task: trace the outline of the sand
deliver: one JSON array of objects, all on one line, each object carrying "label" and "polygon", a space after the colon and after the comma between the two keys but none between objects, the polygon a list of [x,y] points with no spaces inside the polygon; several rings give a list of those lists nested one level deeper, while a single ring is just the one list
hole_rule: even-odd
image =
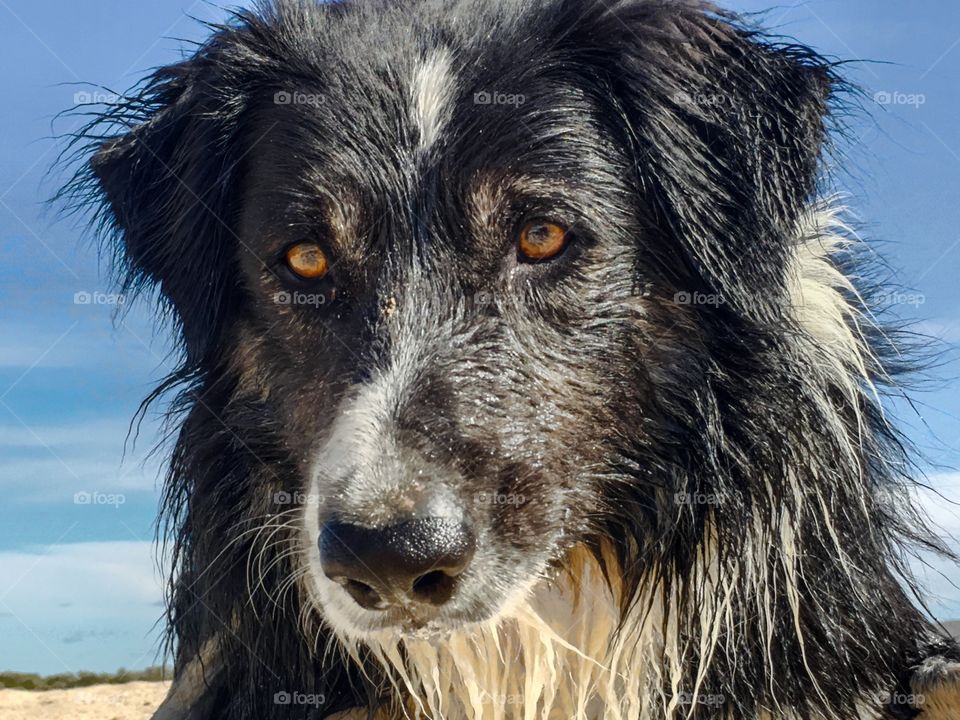
[{"label": "sand", "polygon": [[39,692],[19,690],[0,690],[0,717],[4,720],[148,720],[166,694],[168,682],[132,682],[120,685],[102,685],[66,690],[54,690]]}]

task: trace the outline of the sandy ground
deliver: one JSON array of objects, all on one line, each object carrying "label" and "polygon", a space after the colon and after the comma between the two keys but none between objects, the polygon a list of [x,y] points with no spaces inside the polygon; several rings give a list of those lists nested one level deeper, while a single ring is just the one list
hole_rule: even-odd
[{"label": "sandy ground", "polygon": [[17,690],[0,690],[0,717],[4,720],[148,720],[165,695],[169,683],[157,682],[133,682],[121,685],[101,685],[68,690],[55,690],[36,692]]}]

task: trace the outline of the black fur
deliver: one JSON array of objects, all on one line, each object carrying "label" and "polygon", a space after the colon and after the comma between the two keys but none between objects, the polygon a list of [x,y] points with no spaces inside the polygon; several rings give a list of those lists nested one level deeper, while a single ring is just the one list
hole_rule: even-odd
[{"label": "black fur", "polygon": [[[385,303],[406,318],[423,312],[416,339],[428,355],[392,425],[400,450],[444,470],[443,480],[462,498],[493,492],[525,498],[521,505],[475,511],[492,549],[486,561],[504,584],[465,591],[457,619],[480,620],[525,576],[552,573],[572,546],[613,547],[625,611],[652,582],[675,594],[688,657],[682,687],[692,688],[700,662],[709,664],[701,692],[722,696],[732,717],[754,719],[758,711],[789,707],[801,718],[854,717],[856,701],[909,687],[910,668],[930,654],[954,654],[902,588],[912,586],[904,554],[917,545],[942,551],[905,498],[913,468],[899,437],[865,390],[852,401],[837,379],[820,373],[796,339],[809,333],[791,315],[788,269],[800,217],[828,184],[820,172],[831,109],[841,103],[842,85],[830,63],[806,48],[783,44],[696,0],[546,0],[524,3],[435,0],[330,4],[288,1],[240,13],[184,61],[157,71],[129,98],[107,110],[84,134],[92,160],[68,190],[94,207],[106,241],[120,253],[129,290],[157,286],[182,340],[183,364],[163,389],[182,386],[176,408],[184,413],[167,480],[162,528],[174,551],[168,617],[177,670],[183,673],[211,637],[221,644],[198,717],[237,720],[325,716],[334,711],[393,702],[373,663],[362,669],[333,649],[321,613],[301,591],[292,512],[278,516],[276,493],[307,493],[311,459],[341,400],[392,363],[398,339],[387,327]],[[712,526],[721,567],[747,556],[753,516],[776,535],[787,522],[798,541],[801,634],[796,631],[778,546],[768,552],[769,597],[741,599],[712,659],[698,657],[703,579],[694,570]],[[407,89],[417,60],[442,46],[452,52],[456,89],[442,133],[432,150],[419,154]],[[301,237],[316,238],[337,260],[320,309],[276,305],[273,295],[297,289],[277,262],[282,248]],[[524,268],[511,259],[512,231],[523,217],[563,218],[574,230],[574,241],[558,262]],[[890,334],[864,327],[873,351],[859,385],[892,383]],[[273,693],[292,690],[324,696],[316,707],[276,705]],[[520,95],[522,106],[476,105],[481,91]],[[756,603],[769,602],[775,643],[766,649]],[[322,99],[313,104],[275,104],[277,92],[303,92]],[[855,248],[834,259],[849,275],[863,274]],[[711,304],[677,303],[678,292],[718,298]],[[676,503],[679,494],[712,496],[715,503]],[[693,707],[689,718],[718,717],[716,707]],[[495,198],[491,213],[480,212],[479,188]],[[529,433],[531,443],[510,445],[516,432]]]}]

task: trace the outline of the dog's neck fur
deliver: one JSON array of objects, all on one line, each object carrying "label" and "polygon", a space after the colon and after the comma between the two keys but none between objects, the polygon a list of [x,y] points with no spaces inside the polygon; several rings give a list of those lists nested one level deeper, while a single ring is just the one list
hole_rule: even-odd
[{"label": "dog's neck fur", "polygon": [[[705,577],[701,625],[713,630],[698,637],[683,637],[678,599],[652,587],[635,600],[624,615],[617,593],[618,582],[585,550],[575,550],[556,580],[536,586],[525,600],[490,621],[454,633],[440,641],[400,639],[387,633],[364,640],[406,704],[382,711],[377,720],[392,720],[402,717],[436,720],[655,720],[691,717],[695,708],[713,710],[709,717],[728,718],[725,697],[705,691],[700,684],[715,653],[724,653],[720,640],[739,616],[733,609],[735,587],[743,582],[751,563],[747,558],[720,574],[714,561],[708,560],[697,569]],[[885,716],[875,701],[879,691],[864,694],[859,716],[843,720],[879,720]],[[791,709],[780,708],[773,712],[759,711],[752,720],[800,720]],[[705,659],[693,685],[686,665],[693,655]],[[360,646],[343,640],[347,652],[359,663]],[[816,720],[840,720],[838,716],[823,714]],[[768,636],[764,644],[778,641]]]}]

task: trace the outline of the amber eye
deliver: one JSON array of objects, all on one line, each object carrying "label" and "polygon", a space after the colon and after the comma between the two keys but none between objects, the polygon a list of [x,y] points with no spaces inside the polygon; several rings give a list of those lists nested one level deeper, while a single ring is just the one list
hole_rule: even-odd
[{"label": "amber eye", "polygon": [[286,263],[292,272],[303,279],[319,279],[325,276],[329,269],[327,256],[318,245],[310,243],[299,243],[288,249],[285,256]]},{"label": "amber eye", "polygon": [[524,259],[531,261],[540,261],[552,258],[560,253],[567,244],[567,229],[560,225],[549,222],[532,222],[525,225],[521,230],[518,243],[519,252]]}]

